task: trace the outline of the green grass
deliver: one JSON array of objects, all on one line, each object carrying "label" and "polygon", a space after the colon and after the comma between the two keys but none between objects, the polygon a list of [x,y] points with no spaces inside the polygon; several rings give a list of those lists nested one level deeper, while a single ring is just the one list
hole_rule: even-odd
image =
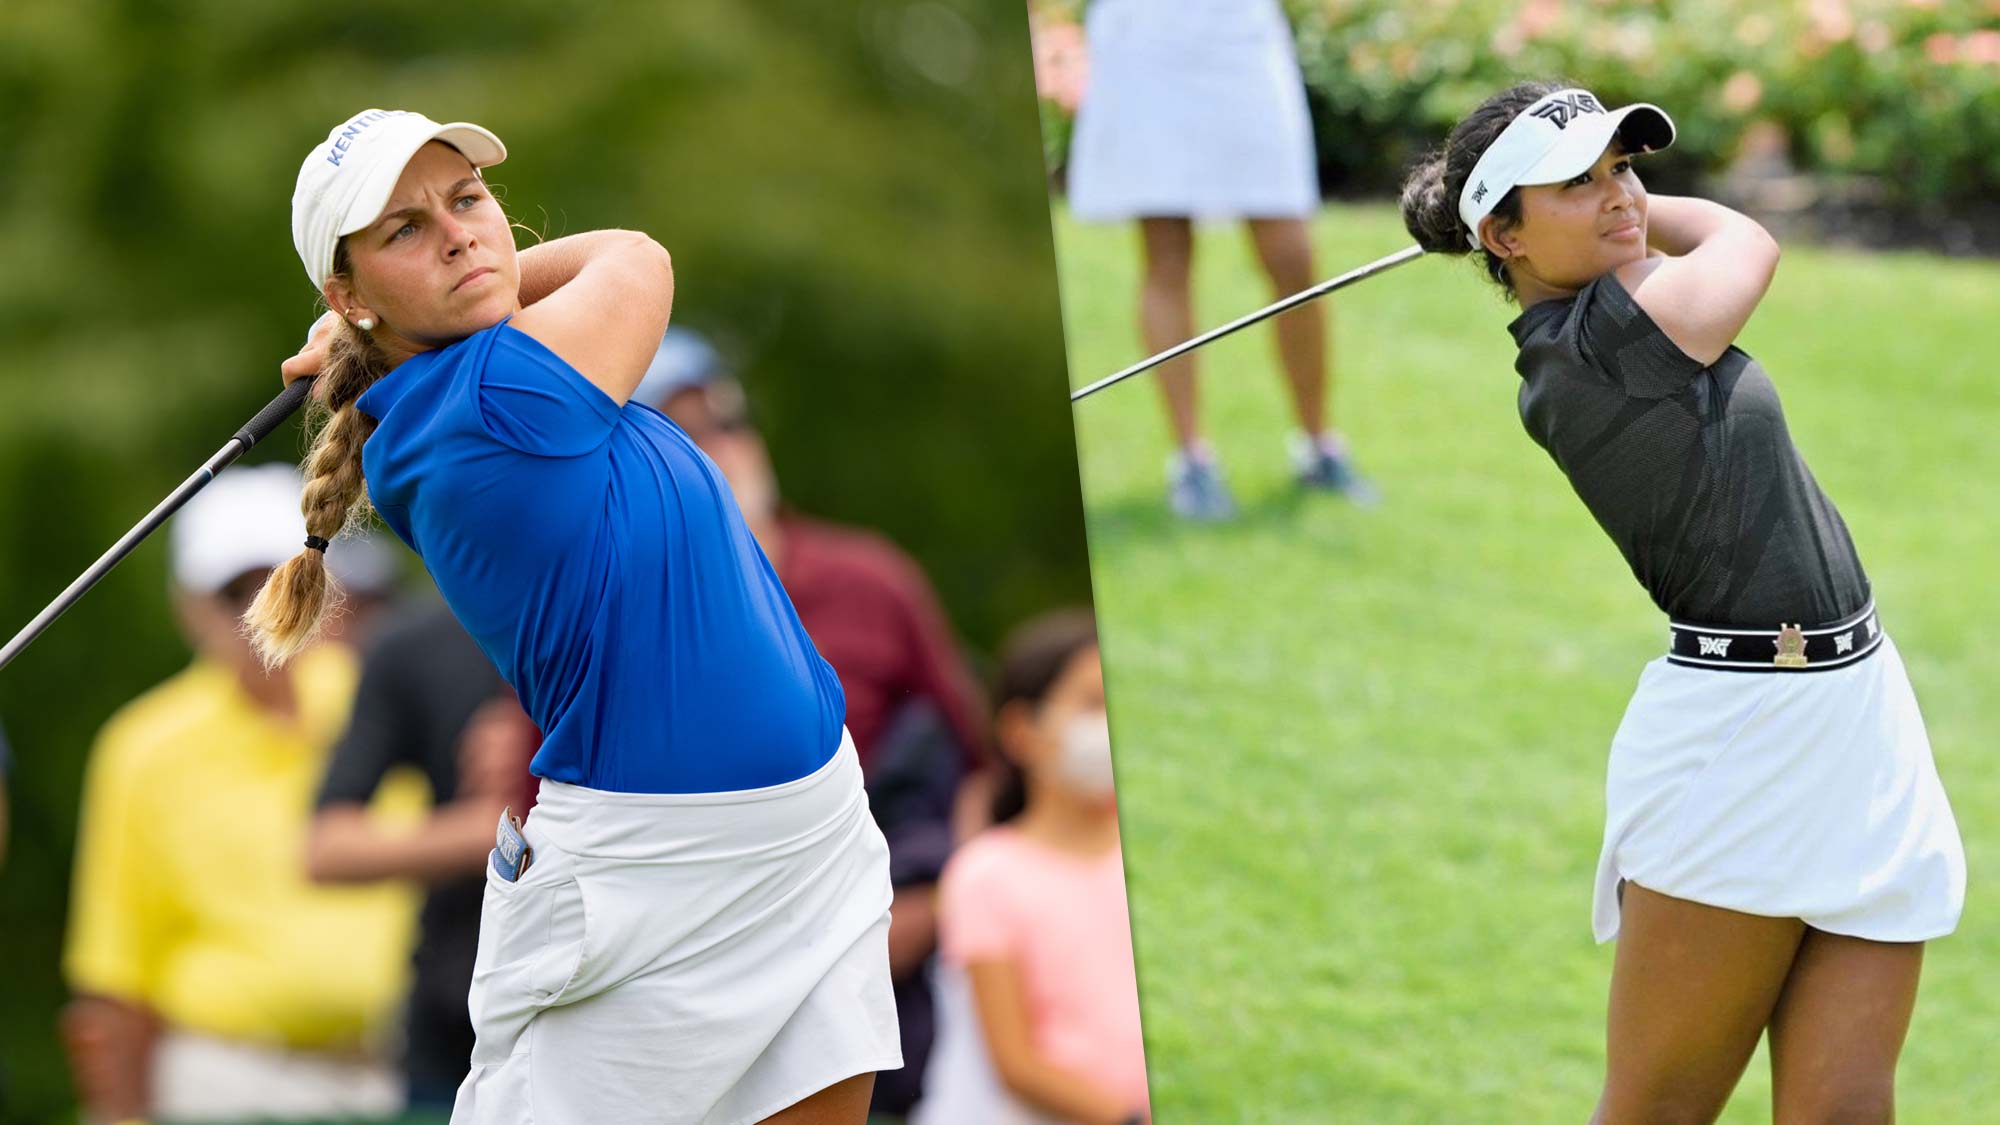
[{"label": "green grass", "polygon": [[[1387,501],[1373,512],[1291,493],[1282,443],[1289,419],[1268,329],[1248,331],[1202,352],[1204,417],[1245,513],[1231,526],[1184,526],[1164,513],[1165,421],[1154,390],[1137,380],[1079,404],[1076,413],[1097,596],[1115,731],[1149,1059],[1157,1112],[1163,1122],[1581,1122],[1600,1088],[1604,997],[1613,949],[1592,944],[1588,916],[1607,745],[1641,666],[1660,652],[1665,626],[1610,544],[1517,421],[1508,306],[1462,261],[1419,261],[1332,298],[1336,415]],[[2000,897],[2000,781],[1987,766],[2000,717],[1993,639],[2000,615],[1989,573],[2000,544],[1988,497],[2000,471],[2000,393],[1984,339],[2000,297],[2000,266],[1922,256],[1839,253],[1791,246],[1774,287],[1741,342],[1778,380],[1797,442],[1849,523],[1919,693],[1970,855],[1969,910],[1958,934],[1933,946],[1901,1075],[1902,1119],[1916,1123],[1992,1120],[2000,1079],[1985,1057],[2000,1038],[2000,926],[1990,905]],[[1136,359],[1136,234],[1056,218],[1072,377],[1078,386]],[[1218,226],[1197,242],[1197,323],[1216,324],[1271,299],[1238,230]],[[1320,274],[1329,276],[1408,244],[1390,208],[1336,206],[1315,223]],[[1760,1050],[1724,1120],[1769,1120],[1768,1067]]]}]

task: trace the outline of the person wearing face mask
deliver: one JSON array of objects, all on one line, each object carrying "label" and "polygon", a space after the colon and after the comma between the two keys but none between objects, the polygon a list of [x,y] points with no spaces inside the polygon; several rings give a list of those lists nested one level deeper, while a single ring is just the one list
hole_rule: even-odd
[{"label": "person wearing face mask", "polygon": [[940,1037],[913,1125],[1117,1125],[1148,1120],[1150,1111],[1114,789],[1110,734],[1093,616],[1084,610],[1042,616],[1019,627],[1002,648],[994,738],[1014,774],[996,804],[996,824],[961,847],[946,869],[940,888]]},{"label": "person wearing face mask", "polygon": [[978,694],[942,608],[921,567],[892,541],[872,531],[807,516],[783,503],[774,468],[741,386],[711,342],[694,330],[676,325],[666,331],[633,400],[660,409],[721,469],[752,533],[772,564],[814,645],[839,676],[872,814],[888,841],[894,897],[888,941],[905,1068],[878,1075],[870,1111],[890,1115],[906,1114],[918,1097],[935,1026],[929,968],[936,943],[935,884],[954,843],[953,812],[962,781],[971,793],[988,777],[979,748],[985,739]]}]

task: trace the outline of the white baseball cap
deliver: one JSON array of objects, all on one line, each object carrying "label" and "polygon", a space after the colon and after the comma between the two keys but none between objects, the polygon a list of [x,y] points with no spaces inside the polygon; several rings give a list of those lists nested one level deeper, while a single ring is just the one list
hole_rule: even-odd
[{"label": "white baseball cap", "polygon": [[1471,248],[1480,249],[1479,224],[1515,186],[1564,182],[1590,169],[1615,136],[1622,138],[1626,151],[1633,153],[1657,151],[1670,146],[1676,137],[1672,120],[1656,106],[1641,102],[1608,112],[1589,90],[1569,88],[1543,96],[1516,116],[1483,152],[1462,189],[1458,205],[1459,216],[1468,225]]},{"label": "white baseball cap", "polygon": [[[194,594],[214,594],[247,572],[275,568],[303,550],[306,530],[301,508],[303,478],[295,468],[279,462],[224,470],[176,514],[169,529],[170,571],[175,586]],[[393,587],[396,561],[381,545],[363,537],[345,537],[328,546],[327,567],[344,588],[363,593],[382,593]]]},{"label": "white baseball cap", "polygon": [[506,148],[492,132],[469,122],[440,124],[419,113],[368,108],[338,125],[303,160],[292,201],[292,228],[295,247],[316,290],[331,272],[338,239],[372,224],[385,207],[405,166],[424,144],[436,139],[453,145],[478,169],[500,163],[506,158]]}]

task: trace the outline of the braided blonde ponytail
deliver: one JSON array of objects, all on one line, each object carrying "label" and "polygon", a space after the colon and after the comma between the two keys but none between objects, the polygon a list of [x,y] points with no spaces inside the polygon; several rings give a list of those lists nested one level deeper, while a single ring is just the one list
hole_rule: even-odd
[{"label": "braided blonde ponytail", "polygon": [[[376,424],[353,405],[364,391],[389,371],[386,357],[366,335],[341,320],[336,329],[307,414],[307,428],[315,432],[306,460],[302,506],[308,535],[331,541],[347,528],[366,520],[370,511],[362,470],[361,448]],[[243,617],[242,624],[266,670],[281,666],[314,641],[325,621],[339,609],[342,593],[326,567],[323,551],[309,547],[274,570]]]}]

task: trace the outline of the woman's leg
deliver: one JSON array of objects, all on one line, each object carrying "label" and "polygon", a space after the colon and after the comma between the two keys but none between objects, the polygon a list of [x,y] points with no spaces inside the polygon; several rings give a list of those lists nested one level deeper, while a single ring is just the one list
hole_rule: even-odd
[{"label": "woman's leg", "polygon": [[865,1125],[875,1077],[872,1072],[851,1077],[824,1089],[765,1119],[760,1125]]},{"label": "woman's leg", "polygon": [[1895,1069],[1913,1010],[1923,954],[1923,943],[1881,943],[1808,929],[1769,1023],[1776,1125],[1877,1125],[1893,1121]]},{"label": "woman's leg", "polygon": [[[1326,414],[1327,382],[1325,299],[1307,303],[1276,318],[1273,324],[1297,419],[1305,434],[1317,438],[1329,429]],[[1248,224],[1253,245],[1273,288],[1273,298],[1287,296],[1313,285],[1313,257],[1306,221],[1295,219],[1251,219]]]},{"label": "woman's leg", "polygon": [[[1159,352],[1194,336],[1191,290],[1192,224],[1187,218],[1145,218],[1140,221],[1145,266],[1140,309],[1142,334],[1148,354]],[[1194,357],[1191,353],[1160,365],[1154,378],[1160,387],[1179,449],[1191,450],[1200,439],[1197,406]]]},{"label": "woman's leg", "polygon": [[1603,1125],[1709,1123],[1718,1115],[1751,1056],[1781,994],[1806,927],[1798,920],[1763,917],[1712,907],[1660,894],[1627,882],[1622,897],[1621,921],[1610,995],[1607,1082],[1593,1122]]}]

